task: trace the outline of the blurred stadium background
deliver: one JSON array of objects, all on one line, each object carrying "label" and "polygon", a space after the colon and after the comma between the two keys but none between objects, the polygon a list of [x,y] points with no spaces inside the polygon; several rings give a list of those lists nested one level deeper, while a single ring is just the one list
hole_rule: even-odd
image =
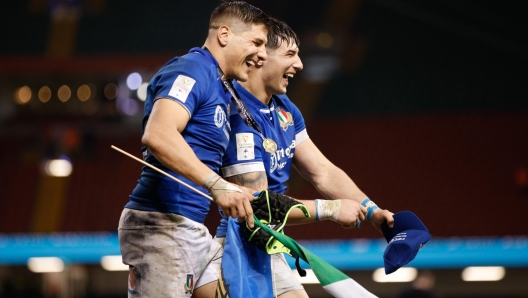
[{"label": "blurred stadium background", "polygon": [[[526,1],[310,0],[252,0],[248,1],[288,23],[301,37],[301,57],[306,68],[290,82],[289,95],[305,115],[309,135],[327,157],[347,172],[376,203],[392,211],[412,210],[425,222],[434,239],[422,249],[400,281],[385,282],[374,270],[383,266],[382,256],[385,245],[376,231],[367,223],[358,230],[345,230],[332,223],[287,228],[287,233],[339,268],[380,297],[396,297],[411,287],[427,288],[439,297],[528,297],[528,128],[528,30]],[[210,11],[218,4],[217,0],[178,1],[54,0],[3,1],[0,11],[0,156],[0,297],[126,297],[127,272],[113,269],[111,256],[119,256],[116,232],[119,215],[140,173],[140,164],[110,149],[111,143],[139,157],[142,103],[149,78],[169,59],[204,43]],[[314,188],[297,176],[292,177],[289,195],[301,198],[319,198]],[[327,297],[319,285],[305,284],[311,297]],[[206,223],[213,234],[219,217],[214,206]]]}]

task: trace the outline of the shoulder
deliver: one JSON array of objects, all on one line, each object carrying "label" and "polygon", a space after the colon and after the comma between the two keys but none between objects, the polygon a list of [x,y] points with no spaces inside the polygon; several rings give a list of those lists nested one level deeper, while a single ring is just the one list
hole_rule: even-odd
[{"label": "shoulder", "polygon": [[213,68],[214,70],[214,65],[199,53],[194,53],[192,52],[180,57],[176,57],[172,59],[168,62],[160,69],[159,74],[168,74],[177,75],[181,74],[184,75],[189,76],[198,81],[204,79],[208,81],[213,74],[214,76]]},{"label": "shoulder", "polygon": [[297,107],[286,94],[282,94],[284,95],[278,95],[277,94],[276,99],[278,103],[288,107],[292,107],[296,109],[298,109]]},{"label": "shoulder", "polygon": [[289,111],[293,113],[297,114],[300,116],[302,116],[302,114],[299,109],[289,98],[286,94],[282,94],[284,95],[279,95],[275,96],[276,101],[277,105],[284,107]]}]

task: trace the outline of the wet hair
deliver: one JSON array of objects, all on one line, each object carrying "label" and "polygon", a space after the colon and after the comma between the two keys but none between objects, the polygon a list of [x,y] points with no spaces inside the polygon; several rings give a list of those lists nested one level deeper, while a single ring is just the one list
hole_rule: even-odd
[{"label": "wet hair", "polygon": [[260,9],[243,1],[224,0],[219,6],[214,9],[210,16],[209,29],[218,29],[220,25],[219,24],[220,21],[233,20],[237,20],[247,25],[260,24],[267,26],[269,22],[269,16]]},{"label": "wet hair", "polygon": [[288,46],[294,43],[298,46],[300,46],[300,41],[298,37],[294,31],[284,22],[272,17],[270,17],[267,25],[268,29],[267,43],[266,47],[269,49],[276,49],[280,47],[283,42],[287,42]]}]

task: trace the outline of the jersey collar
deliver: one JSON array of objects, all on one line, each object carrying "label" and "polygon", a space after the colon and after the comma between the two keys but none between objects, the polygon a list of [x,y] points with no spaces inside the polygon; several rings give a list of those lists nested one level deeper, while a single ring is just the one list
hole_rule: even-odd
[{"label": "jersey collar", "polygon": [[252,110],[268,110],[271,108],[270,107],[274,106],[275,96],[272,96],[269,106],[265,104],[258,99],[252,94],[248,91],[240,84],[235,80],[234,79],[233,84],[235,89],[242,99],[246,105],[246,106],[250,106]]},{"label": "jersey collar", "polygon": [[219,64],[215,57],[206,49],[198,47],[193,47],[195,48],[190,49],[189,53],[198,53],[203,55],[209,59],[216,67],[219,67]]}]

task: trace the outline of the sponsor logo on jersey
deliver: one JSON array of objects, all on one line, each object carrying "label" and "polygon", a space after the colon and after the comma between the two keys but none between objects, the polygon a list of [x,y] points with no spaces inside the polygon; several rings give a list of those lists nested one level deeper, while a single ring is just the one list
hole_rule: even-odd
[{"label": "sponsor logo on jersey", "polygon": [[237,159],[238,160],[251,160],[255,159],[254,147],[255,147],[254,139],[254,135],[251,133],[237,133],[236,136]]},{"label": "sponsor logo on jersey", "polygon": [[178,76],[173,83],[173,84],[168,94],[170,96],[174,97],[178,99],[184,103],[186,102],[187,98],[191,91],[196,81],[192,78],[184,75],[178,75]]},{"label": "sponsor logo on jersey", "polygon": [[287,159],[292,158],[294,157],[295,140],[292,140],[292,142],[290,146],[284,149],[284,148],[279,149],[274,152],[276,153],[270,154],[270,173],[272,173],[276,170],[280,170],[285,167],[287,163]]},{"label": "sponsor logo on jersey", "polygon": [[187,279],[185,284],[184,285],[184,290],[186,295],[192,295],[194,285],[194,281],[193,274],[187,274]]},{"label": "sponsor logo on jersey", "polygon": [[285,111],[283,108],[279,107],[275,108],[277,116],[278,117],[280,125],[283,129],[285,132],[288,128],[288,127],[294,125],[293,118],[290,112]]}]

